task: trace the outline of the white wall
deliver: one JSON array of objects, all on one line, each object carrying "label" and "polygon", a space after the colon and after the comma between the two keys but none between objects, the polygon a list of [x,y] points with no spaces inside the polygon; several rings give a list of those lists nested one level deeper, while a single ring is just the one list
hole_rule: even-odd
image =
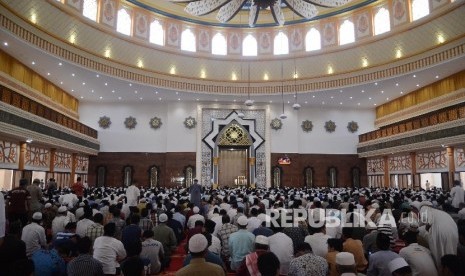
[{"label": "white wall", "polygon": [[[106,152],[196,152],[196,129],[186,129],[183,123],[185,118],[189,116],[196,118],[197,103],[193,102],[184,103],[180,102],[163,103],[111,104],[87,103],[81,102],[79,112],[81,122],[99,131],[99,140],[101,144],[101,151]],[[374,110],[358,110],[302,107],[300,111],[294,111],[290,106],[286,106],[286,113],[288,118],[283,120],[283,126],[281,130],[270,130],[271,136],[271,152],[278,153],[314,153],[337,154],[355,154],[359,134],[373,130],[374,126],[375,114]],[[105,130],[98,126],[98,119],[103,116],[109,116],[112,122],[111,127]],[[136,117],[138,123],[135,129],[131,130],[125,128],[124,123],[125,118],[130,116]],[[149,127],[150,118],[156,116],[161,118],[163,124],[160,129],[154,130]],[[282,112],[282,105],[270,105],[270,119],[278,117]],[[327,133],[324,127],[324,123],[329,120],[335,121],[337,127],[334,133]],[[313,122],[313,130],[307,134],[301,128],[301,122],[308,119]],[[359,131],[352,134],[347,129],[348,122],[353,120],[359,124]],[[199,121],[197,127],[201,127]]]}]

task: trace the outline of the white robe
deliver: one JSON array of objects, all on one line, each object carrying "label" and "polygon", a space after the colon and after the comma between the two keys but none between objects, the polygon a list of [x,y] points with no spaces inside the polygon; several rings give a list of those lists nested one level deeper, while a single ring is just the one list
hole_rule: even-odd
[{"label": "white robe", "polygon": [[460,203],[464,203],[464,191],[462,187],[460,186],[455,186],[451,189],[450,194],[452,197],[452,201],[451,205],[455,208],[459,208]]},{"label": "white robe", "polygon": [[426,235],[432,255],[436,263],[436,267],[440,267],[441,263],[440,261],[441,257],[447,254],[457,255],[457,247],[459,242],[457,225],[450,215],[441,210],[435,209],[429,206],[422,206],[420,213],[420,222],[431,225],[429,230]]}]

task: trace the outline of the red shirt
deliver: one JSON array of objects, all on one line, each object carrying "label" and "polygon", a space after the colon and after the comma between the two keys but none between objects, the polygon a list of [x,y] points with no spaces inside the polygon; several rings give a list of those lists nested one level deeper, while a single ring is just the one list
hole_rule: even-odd
[{"label": "red shirt", "polygon": [[31,199],[31,195],[30,194],[25,188],[21,187],[17,187],[9,192],[8,195],[9,203],[9,207],[8,212],[11,214],[22,214],[28,212],[27,204],[27,200]]},{"label": "red shirt", "polygon": [[74,192],[77,195],[75,196],[81,197],[83,196],[84,188],[83,184],[81,182],[77,182],[73,184],[71,188]]}]

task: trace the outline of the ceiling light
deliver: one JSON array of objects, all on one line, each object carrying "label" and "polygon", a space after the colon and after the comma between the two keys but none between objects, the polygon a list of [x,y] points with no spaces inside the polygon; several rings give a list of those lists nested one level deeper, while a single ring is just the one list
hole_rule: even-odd
[{"label": "ceiling light", "polygon": [[92,88],[91,93],[94,93],[94,90]]},{"label": "ceiling light", "polygon": [[103,84],[106,86],[109,84],[107,83]]},{"label": "ceiling light", "polygon": [[312,98],[315,98],[317,96],[313,95]]},{"label": "ceiling light", "polygon": [[438,34],[437,37],[437,42],[440,44],[445,42],[445,38],[442,34]]},{"label": "ceiling light", "polygon": [[270,100],[269,103],[272,103],[274,101]]},{"label": "ceiling light", "polygon": [[71,92],[74,92],[74,89],[72,89]]},{"label": "ceiling light", "polygon": [[139,92],[136,90],[133,92],[136,94]]},{"label": "ceiling light", "polygon": [[312,18],[318,15],[318,9],[314,6],[337,7],[347,4],[351,0],[333,1],[320,1],[316,0],[294,1],[260,0],[251,1],[248,6],[249,0],[222,1],[200,0],[169,0],[172,2],[189,2],[184,9],[188,14],[195,16],[204,16],[218,10],[216,17],[217,20],[222,23],[226,23],[236,16],[241,10],[246,8],[249,10],[248,21],[249,26],[251,27],[255,26],[260,11],[264,10],[266,14],[270,11],[274,19],[275,23],[281,26],[285,24],[284,10],[284,3],[287,7],[286,12],[289,10],[301,17],[308,19]]},{"label": "ceiling light", "polygon": [[294,103],[292,106],[293,109],[295,110],[299,110],[301,107],[302,106],[298,103]]},{"label": "ceiling light", "polygon": [[372,100],[371,96],[370,98],[369,96],[369,100]]},{"label": "ceiling light", "polygon": [[112,93],[115,93],[115,90],[112,90]]},{"label": "ceiling light", "polygon": [[374,107],[375,106],[378,104],[374,103]]},{"label": "ceiling light", "polygon": [[416,78],[416,75],[414,73],[413,78]]},{"label": "ceiling light", "polygon": [[160,97],[159,100],[160,101],[163,99]]},{"label": "ceiling light", "polygon": [[384,90],[382,90],[381,93],[382,95],[384,92]]},{"label": "ceiling light", "polygon": [[179,101],[182,99],[178,98],[178,102]]},{"label": "ceiling light", "polygon": [[399,86],[398,82],[397,84],[396,82],[396,86]]},{"label": "ceiling light", "polygon": [[62,66],[62,63],[60,62],[57,64],[60,66]]},{"label": "ceiling light", "polygon": [[98,79],[100,77],[98,73],[96,76]]},{"label": "ceiling light", "polygon": [[373,84],[376,86],[379,84],[376,82]]},{"label": "ceiling light", "polygon": [[47,75],[50,76],[50,73],[48,71]]},{"label": "ceiling light", "polygon": [[245,117],[245,114],[241,111],[240,110],[237,114],[238,117],[242,119],[243,118]]},{"label": "ceiling light", "polygon": [[305,104],[308,104],[307,100],[306,102],[305,100]]},{"label": "ceiling light", "polygon": [[80,96],[81,99],[84,99],[84,96]]},{"label": "ceiling light", "polygon": [[4,44],[3,42],[4,46],[8,46],[8,42],[4,42]]},{"label": "ceiling light", "polygon": [[436,75],[435,78],[438,79],[439,77],[439,75]]},{"label": "ceiling light", "polygon": [[279,118],[284,119],[288,118],[286,117],[288,116],[284,113],[283,113],[279,115]]},{"label": "ceiling light", "polygon": [[385,99],[388,101],[389,99],[389,97]]},{"label": "ceiling light", "polygon": [[366,90],[361,90],[361,93],[364,93],[365,91]]},{"label": "ceiling light", "polygon": [[415,85],[418,87],[421,85],[417,84]]},{"label": "ceiling light", "polygon": [[129,86],[132,86],[132,83],[129,83]]},{"label": "ceiling light", "polygon": [[103,97],[101,96],[98,98],[103,99]]},{"label": "ceiling light", "polygon": [[74,73],[71,74],[74,78],[75,74]]},{"label": "ceiling light", "polygon": [[340,102],[340,106],[341,105],[344,103]]},{"label": "ceiling light", "polygon": [[82,85],[86,85],[85,81],[84,83],[83,81]]},{"label": "ceiling light", "polygon": [[396,52],[396,56],[395,54],[396,58],[401,58],[402,56],[402,50],[401,49],[397,49]]},{"label": "ceiling light", "polygon": [[356,104],[360,106],[360,103]]},{"label": "ceiling light", "polygon": [[331,99],[334,99],[334,96],[331,96]]},{"label": "ceiling light", "polygon": [[123,97],[118,97],[119,100],[123,99],[121,98]]},{"label": "ceiling light", "polygon": [[32,61],[31,64],[34,65],[35,65],[35,61]]},{"label": "ceiling light", "polygon": [[60,84],[63,84],[63,81],[61,81]]},{"label": "ceiling light", "polygon": [[350,98],[351,99],[353,99],[352,95]]},{"label": "ceiling light", "polygon": [[155,90],[155,94],[158,94],[160,92],[156,91]]},{"label": "ceiling light", "polygon": [[199,101],[199,99],[196,99],[196,101]]},{"label": "ceiling light", "polygon": [[327,74],[333,74],[334,72],[334,71],[331,65],[329,65],[327,69]]},{"label": "ceiling light", "polygon": [[401,91],[400,94],[403,94],[403,91]]},{"label": "ceiling light", "polygon": [[326,103],[323,101],[322,104],[323,105]]},{"label": "ceiling light", "polygon": [[28,139],[27,138],[25,142],[28,143],[32,143],[33,141],[33,139],[29,138]]},{"label": "ceiling light", "polygon": [[143,100],[143,97],[138,98],[141,100]]}]

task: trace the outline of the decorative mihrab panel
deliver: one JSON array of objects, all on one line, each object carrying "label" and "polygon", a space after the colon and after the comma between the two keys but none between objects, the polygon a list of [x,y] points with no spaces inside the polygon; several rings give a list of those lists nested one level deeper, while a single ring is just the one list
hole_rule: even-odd
[{"label": "decorative mihrab panel", "polygon": [[[216,109],[204,108],[202,112],[201,138],[205,137],[213,131],[213,127],[212,118],[219,119],[226,118],[235,109]],[[264,143],[255,150],[255,182],[257,187],[266,187],[266,143]],[[213,162],[212,157],[212,150],[206,143],[202,142],[201,145],[201,184],[205,186],[211,186],[212,172],[212,166]],[[266,110],[242,110],[245,116],[244,119],[251,119],[255,120],[255,132],[262,137],[265,137],[266,117]]]},{"label": "decorative mihrab panel", "polygon": [[43,168],[48,170],[50,165],[50,153],[49,149],[42,148],[29,145],[27,145],[26,149],[25,162],[24,164],[26,168]]},{"label": "decorative mihrab panel", "polygon": [[463,147],[461,148],[455,148],[455,161],[456,171],[465,171],[465,148]]},{"label": "decorative mihrab panel", "polygon": [[410,155],[402,155],[398,156],[390,156],[388,159],[389,173],[411,173],[412,167],[412,161]]},{"label": "decorative mihrab panel", "polygon": [[58,152],[56,152],[55,155],[55,170],[66,171],[70,171],[72,163],[72,155],[68,153]]},{"label": "decorative mihrab panel", "polygon": [[85,156],[78,155],[76,159],[76,172],[88,172],[89,157]]},{"label": "decorative mihrab panel", "polygon": [[384,172],[384,159],[382,158],[377,158],[375,159],[368,159],[367,162],[367,174],[370,175],[383,174]]},{"label": "decorative mihrab panel", "polygon": [[438,151],[440,150],[432,152],[417,153],[416,158],[416,163],[417,171],[427,171],[431,172],[446,171],[448,168],[448,163],[447,154],[446,150]]},{"label": "decorative mihrab panel", "polygon": [[17,164],[18,162],[18,153],[19,147],[18,149],[18,144],[12,142],[6,141],[0,141],[0,163],[7,164]]}]

